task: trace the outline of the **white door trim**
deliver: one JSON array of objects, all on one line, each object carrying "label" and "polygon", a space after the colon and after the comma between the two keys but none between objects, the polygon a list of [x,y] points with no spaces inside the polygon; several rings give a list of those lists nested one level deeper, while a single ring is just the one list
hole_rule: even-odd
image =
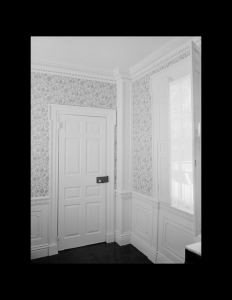
[{"label": "white door trim", "polygon": [[109,177],[109,181],[106,185],[106,242],[114,242],[114,127],[116,124],[116,111],[111,109],[104,109],[83,107],[64,105],[51,104],[47,106],[49,111],[48,115],[50,126],[50,132],[49,153],[50,157],[49,166],[49,189],[50,205],[49,228],[49,255],[53,255],[58,253],[57,240],[58,232],[57,228],[58,220],[57,210],[58,204],[58,120],[60,114],[70,114],[101,117],[105,117],[107,124],[107,161],[106,166],[107,174]]}]

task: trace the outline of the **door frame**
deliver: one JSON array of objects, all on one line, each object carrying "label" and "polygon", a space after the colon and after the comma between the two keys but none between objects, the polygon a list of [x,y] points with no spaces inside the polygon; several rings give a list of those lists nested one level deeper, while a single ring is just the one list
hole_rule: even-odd
[{"label": "door frame", "polygon": [[106,132],[106,151],[107,155],[106,164],[106,172],[109,177],[109,181],[106,185],[106,243],[114,242],[114,169],[114,127],[116,124],[116,110],[110,109],[104,109],[87,107],[53,104],[49,104],[48,107],[49,131],[50,136],[49,145],[49,154],[50,158],[49,163],[49,190],[50,194],[49,217],[49,256],[58,253],[58,202],[58,143],[59,117],[60,114],[67,114],[82,115],[92,117],[102,117],[106,118],[107,129]]}]

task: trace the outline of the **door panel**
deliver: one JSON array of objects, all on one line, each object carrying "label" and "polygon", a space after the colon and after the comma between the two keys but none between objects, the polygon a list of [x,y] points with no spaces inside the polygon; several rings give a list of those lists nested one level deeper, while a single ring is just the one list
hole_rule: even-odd
[{"label": "door panel", "polygon": [[61,114],[59,121],[63,125],[59,130],[59,194],[58,217],[59,250],[82,246],[105,241],[105,200],[106,188],[105,184],[96,184],[96,177],[102,176],[106,176],[106,119],[99,117],[93,117]]}]

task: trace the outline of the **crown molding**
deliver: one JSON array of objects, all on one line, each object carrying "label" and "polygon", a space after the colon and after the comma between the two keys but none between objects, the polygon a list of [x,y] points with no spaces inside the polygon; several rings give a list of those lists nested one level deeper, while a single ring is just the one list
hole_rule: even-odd
[{"label": "crown molding", "polygon": [[31,71],[42,73],[72,77],[76,77],[84,79],[101,81],[115,83],[115,79],[113,73],[113,72],[104,71],[98,70],[79,67],[74,67],[66,65],[58,64],[42,61],[35,60],[31,60]]},{"label": "crown molding", "polygon": [[150,71],[151,71],[158,66],[169,60],[185,50],[187,47],[188,49],[188,44],[190,41],[194,41],[197,45],[198,47],[201,43],[201,37],[181,37],[174,40],[174,41],[163,47],[151,55],[139,62],[137,64],[130,68],[130,73],[132,80],[138,79],[139,77],[143,76]]},{"label": "crown molding", "polygon": [[119,69],[118,67],[114,69],[113,72],[114,76],[116,81],[123,80],[131,80],[130,70],[129,72],[129,70],[121,69]]}]

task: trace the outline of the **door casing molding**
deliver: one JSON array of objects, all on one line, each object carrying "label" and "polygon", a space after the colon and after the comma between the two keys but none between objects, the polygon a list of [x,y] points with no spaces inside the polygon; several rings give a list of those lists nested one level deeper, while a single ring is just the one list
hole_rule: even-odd
[{"label": "door casing molding", "polygon": [[93,117],[102,117],[106,118],[107,127],[106,146],[107,148],[106,171],[110,181],[106,185],[106,242],[114,242],[114,127],[116,124],[116,111],[111,109],[103,109],[75,106],[52,104],[48,105],[49,114],[48,112],[50,141],[49,142],[49,154],[50,158],[49,165],[49,195],[50,201],[49,224],[49,256],[51,255],[58,254],[57,235],[58,237],[58,130],[59,114],[66,114],[81,115]]}]

